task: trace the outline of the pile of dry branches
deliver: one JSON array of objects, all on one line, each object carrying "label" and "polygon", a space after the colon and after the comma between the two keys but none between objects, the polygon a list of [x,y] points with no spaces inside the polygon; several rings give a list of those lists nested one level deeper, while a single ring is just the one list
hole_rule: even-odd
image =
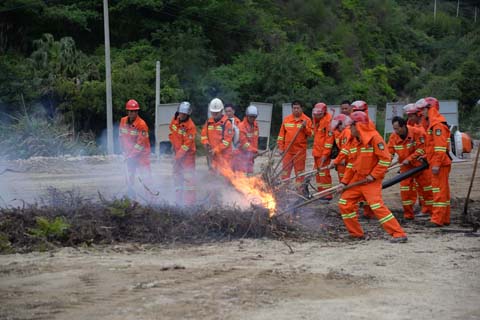
[{"label": "pile of dry branches", "polygon": [[166,205],[153,207],[141,205],[126,198],[107,200],[100,195],[100,201],[93,201],[83,198],[75,192],[64,192],[51,188],[48,196],[38,203],[21,207],[0,208],[0,252],[25,252],[33,250],[47,250],[56,246],[72,246],[96,244],[108,244],[120,242],[158,243],[184,242],[196,243],[244,238],[257,238],[266,237],[276,239],[304,240],[325,237],[322,233],[308,230],[290,218],[269,218],[268,210],[253,205],[248,211],[233,207],[195,207],[183,208]]}]

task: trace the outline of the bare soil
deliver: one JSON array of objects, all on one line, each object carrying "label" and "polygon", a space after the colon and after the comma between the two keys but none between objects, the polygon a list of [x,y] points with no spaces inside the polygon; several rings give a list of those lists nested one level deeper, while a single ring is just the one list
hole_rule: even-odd
[{"label": "bare soil", "polygon": [[[0,256],[0,319],[304,319],[480,319],[480,237],[469,237],[459,230],[471,230],[461,224],[461,217],[473,167],[473,161],[453,164],[451,178],[453,224],[445,231],[424,228],[424,221],[402,222],[409,236],[409,243],[393,244],[377,237],[364,241],[337,240],[286,241],[265,239],[238,239],[231,241],[214,241],[200,245],[172,243],[167,245],[128,243],[113,245],[59,248],[52,251]],[[3,206],[22,206],[24,201],[34,201],[49,185],[64,190],[76,189],[94,199],[99,191],[108,196],[121,196],[125,191],[121,162],[115,159],[100,158],[48,160],[2,163],[4,167],[14,168],[24,172],[6,172],[0,176],[1,201]],[[172,201],[170,167],[169,158],[152,163],[156,190],[161,190],[161,201]],[[333,203],[328,205],[315,204],[301,211],[309,214],[309,228],[322,228],[322,215],[337,210]],[[480,216],[480,173],[477,169],[468,211],[475,216]],[[397,214],[401,213],[398,185],[383,191],[385,202]],[[376,221],[361,221],[370,234],[383,234]],[[199,161],[198,171],[205,172],[205,162]],[[223,198],[236,198],[232,193]]]}]

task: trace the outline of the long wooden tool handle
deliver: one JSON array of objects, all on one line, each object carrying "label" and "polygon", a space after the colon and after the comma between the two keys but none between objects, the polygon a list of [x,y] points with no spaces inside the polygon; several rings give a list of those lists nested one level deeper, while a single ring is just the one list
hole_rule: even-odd
[{"label": "long wooden tool handle", "polygon": [[[290,211],[304,206],[320,199],[321,199],[327,195],[331,194],[335,192],[340,188],[341,184],[338,185],[333,187],[322,191],[317,193],[312,196],[316,197],[287,209],[283,211],[276,215],[274,216],[280,216]],[[355,182],[348,185],[343,188],[344,191],[358,185],[360,185],[368,182],[368,180],[367,179],[363,179]]]},{"label": "long wooden tool handle", "polygon": [[254,154],[254,158],[256,158],[265,154],[271,150],[267,149],[265,150],[260,152],[255,155]]},{"label": "long wooden tool handle", "polygon": [[464,221],[466,220],[466,216],[468,211],[468,204],[472,188],[475,175],[476,175],[476,170],[480,153],[480,146],[479,144],[476,154],[475,161],[473,171],[471,178],[469,187],[468,192],[466,197],[464,206],[463,217]]},{"label": "long wooden tool handle", "polygon": [[279,182],[284,183],[289,181],[300,177],[312,175],[317,173],[318,172],[325,170],[329,168],[328,166],[324,166],[313,170],[304,172],[292,177],[284,179]]}]

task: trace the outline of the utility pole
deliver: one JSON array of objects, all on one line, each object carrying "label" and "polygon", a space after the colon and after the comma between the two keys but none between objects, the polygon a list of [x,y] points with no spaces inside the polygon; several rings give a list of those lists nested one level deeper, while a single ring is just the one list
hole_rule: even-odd
[{"label": "utility pole", "polygon": [[438,1],[434,0],[434,22],[436,22],[436,16],[437,6],[437,2]]},{"label": "utility pole", "polygon": [[457,7],[456,16],[458,19],[459,13],[460,0],[457,1]]},{"label": "utility pole", "polygon": [[475,24],[477,20],[477,6],[475,6],[475,11],[474,20]]},{"label": "utility pole", "polygon": [[113,142],[113,128],[112,105],[111,75],[110,52],[109,26],[108,7],[108,0],[103,0],[104,22],[104,26],[105,54],[106,80],[106,98],[107,120],[107,152],[110,156],[114,153]]},{"label": "utility pole", "polygon": [[156,91],[155,110],[155,152],[157,156],[158,160],[160,156],[160,149],[159,147],[160,143],[158,134],[159,130],[159,125],[160,117],[159,113],[160,99],[160,61],[156,61],[156,88],[155,93]]}]

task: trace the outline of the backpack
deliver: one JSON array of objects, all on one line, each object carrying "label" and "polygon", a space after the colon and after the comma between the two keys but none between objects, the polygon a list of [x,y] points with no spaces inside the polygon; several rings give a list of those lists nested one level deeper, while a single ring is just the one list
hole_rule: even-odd
[{"label": "backpack", "polygon": [[333,144],[330,156],[331,159],[335,159],[338,155],[340,151],[339,147],[337,145],[335,140],[334,139]]}]

